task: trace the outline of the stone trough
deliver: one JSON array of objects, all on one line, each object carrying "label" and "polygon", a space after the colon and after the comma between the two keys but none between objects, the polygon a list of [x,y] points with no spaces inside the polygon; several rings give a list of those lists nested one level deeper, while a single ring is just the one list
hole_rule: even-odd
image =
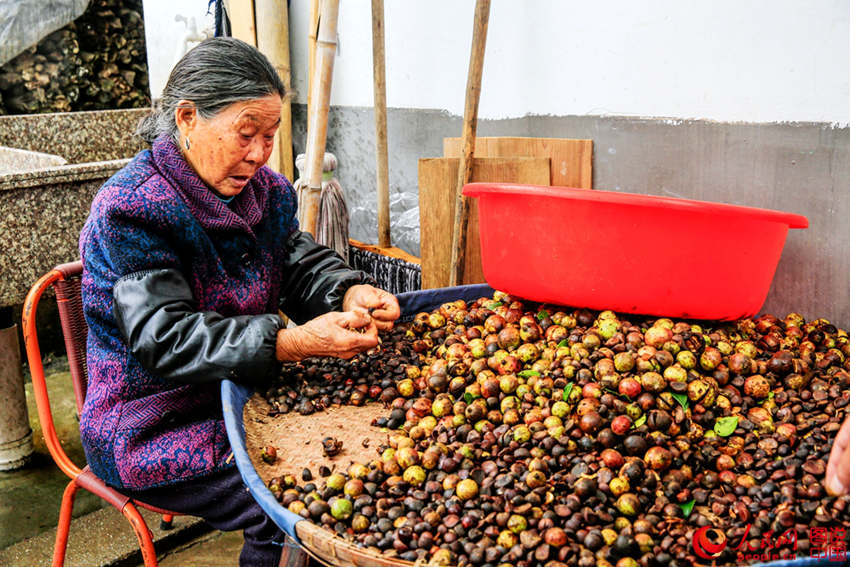
[{"label": "stone trough", "polygon": [[96,192],[105,181],[126,164],[143,146],[133,134],[136,124],[148,111],[142,109],[13,116],[0,116],[0,267],[0,399],[5,400],[6,411],[0,413],[0,470],[10,470],[26,465],[33,448],[24,394],[19,338],[13,307],[22,304],[30,287],[38,278],[56,265],[79,259],[78,238]]},{"label": "stone trough", "polygon": [[21,304],[33,281],[57,264],[78,259],[77,244],[80,230],[87,216],[93,196],[104,181],[125,165],[142,146],[132,134],[138,121],[147,110],[100,111],[0,117],[0,234],[4,240],[0,252],[0,307]]}]

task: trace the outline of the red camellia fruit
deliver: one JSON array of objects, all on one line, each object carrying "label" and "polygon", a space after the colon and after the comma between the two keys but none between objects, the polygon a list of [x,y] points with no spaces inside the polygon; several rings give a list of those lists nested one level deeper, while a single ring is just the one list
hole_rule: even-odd
[{"label": "red camellia fruit", "polygon": [[589,382],[582,387],[582,397],[587,398],[600,398],[602,394],[602,390],[599,384],[595,382]]},{"label": "red camellia fruit", "polygon": [[632,420],[628,416],[624,415],[618,415],[612,420],[611,424],[611,428],[614,433],[618,435],[625,435],[630,429],[632,425]]},{"label": "red camellia fruit", "polygon": [[614,470],[618,470],[624,463],[624,458],[617,450],[608,448],[602,451],[601,456],[602,461],[607,468]]},{"label": "red camellia fruit", "polygon": [[641,394],[642,388],[639,382],[633,378],[626,378],[621,380],[618,386],[619,393],[628,397],[629,399],[634,400]]}]

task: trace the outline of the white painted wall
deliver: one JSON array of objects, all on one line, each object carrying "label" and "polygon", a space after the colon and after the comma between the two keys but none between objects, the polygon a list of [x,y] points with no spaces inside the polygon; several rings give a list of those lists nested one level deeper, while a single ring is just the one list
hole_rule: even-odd
[{"label": "white painted wall", "polygon": [[[202,32],[207,28],[209,37],[213,34],[214,16],[207,9],[208,0],[143,0],[144,19],[151,94],[154,99],[159,98],[173,66],[186,50],[194,45]],[[175,20],[179,16],[186,18],[190,22]]]},{"label": "white painted wall", "polygon": [[[754,122],[823,122],[850,125],[850,3],[845,0],[597,0],[589,3],[570,0],[493,0],[491,12],[479,115],[483,118],[520,117],[526,115],[617,115]],[[389,107],[441,109],[462,115],[474,9],[474,0],[386,0],[387,97]],[[331,105],[372,106],[370,0],[341,0],[339,38]],[[292,0],[290,10],[293,83],[297,102],[306,102],[308,2]]]}]

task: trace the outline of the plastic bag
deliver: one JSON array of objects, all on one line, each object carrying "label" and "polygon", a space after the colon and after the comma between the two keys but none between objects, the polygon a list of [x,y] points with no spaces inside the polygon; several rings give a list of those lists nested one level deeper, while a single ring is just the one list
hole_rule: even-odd
[{"label": "plastic bag", "polygon": [[27,49],[37,44],[42,38],[72,22],[84,13],[90,0],[0,0],[0,65],[4,64]]},{"label": "plastic bag", "polygon": [[399,207],[399,210],[393,211],[391,205],[391,237],[393,245],[415,256],[420,256],[420,229],[419,224],[420,218],[418,202],[418,196],[412,193],[398,194],[404,197],[397,201],[401,203],[408,200],[412,197],[414,204],[411,206]]},{"label": "plastic bag", "polygon": [[[419,217],[418,194],[412,191],[390,193],[390,223],[391,245],[399,248],[415,256],[419,256]],[[364,243],[377,244],[377,213],[374,202],[374,195],[369,195],[370,201],[365,203],[356,203],[358,195],[349,195],[350,201],[355,203],[350,207],[350,217],[351,237]]]}]

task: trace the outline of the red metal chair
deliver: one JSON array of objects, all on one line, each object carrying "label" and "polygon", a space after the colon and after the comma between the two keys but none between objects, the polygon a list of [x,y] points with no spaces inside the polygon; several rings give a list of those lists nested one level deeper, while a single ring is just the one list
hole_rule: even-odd
[{"label": "red metal chair", "polygon": [[61,567],[64,561],[75,495],[78,488],[83,488],[105,500],[121,512],[130,523],[135,531],[146,567],[154,567],[158,565],[151,532],[138,510],[138,506],[163,514],[161,527],[169,530],[174,513],[133,500],[107,485],[90,471],[87,465],[82,470],[72,462],[62,448],[57,436],[52,416],[36,329],[36,311],[43,292],[50,287],[54,288],[76,401],[77,411],[81,411],[86,394],[88,381],[86,362],[86,347],[88,328],[83,315],[81,288],[82,262],[61,264],[43,276],[33,285],[26,298],[23,310],[23,330],[28,361],[40,420],[47,447],[56,464],[71,479],[63,494],[52,563],[53,567]]}]

